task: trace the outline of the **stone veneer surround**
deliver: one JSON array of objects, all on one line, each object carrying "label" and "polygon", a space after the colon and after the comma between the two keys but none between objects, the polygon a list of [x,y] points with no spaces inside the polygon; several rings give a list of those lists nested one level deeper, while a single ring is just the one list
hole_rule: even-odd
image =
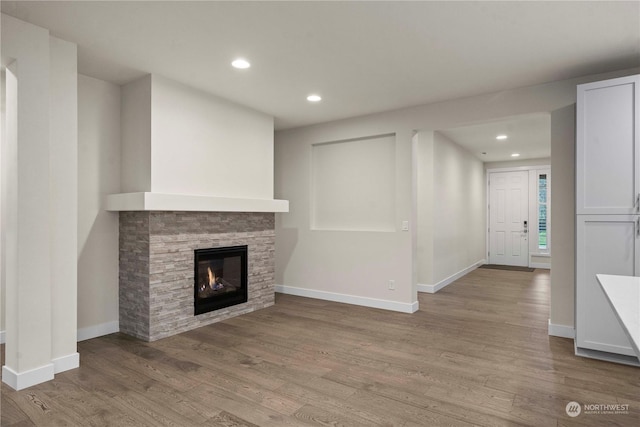
[{"label": "stone veneer surround", "polygon": [[[274,281],[275,219],[273,213],[219,212],[184,212],[128,211],[120,213],[120,227],[119,320],[121,332],[148,341],[152,341],[273,305],[275,288]],[[248,302],[195,316],[194,315],[194,249],[248,245]]]}]

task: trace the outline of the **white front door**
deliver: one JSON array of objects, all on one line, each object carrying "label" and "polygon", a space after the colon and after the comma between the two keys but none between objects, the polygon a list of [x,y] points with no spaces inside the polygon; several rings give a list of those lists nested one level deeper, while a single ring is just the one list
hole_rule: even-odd
[{"label": "white front door", "polygon": [[489,181],[490,196],[489,203],[489,254],[489,260],[491,264],[518,266],[528,266],[528,233],[530,225],[528,218],[528,171],[519,171],[515,172],[490,172]]}]

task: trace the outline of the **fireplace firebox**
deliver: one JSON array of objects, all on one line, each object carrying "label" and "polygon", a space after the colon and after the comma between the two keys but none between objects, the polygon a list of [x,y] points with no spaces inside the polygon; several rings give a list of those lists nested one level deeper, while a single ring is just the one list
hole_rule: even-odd
[{"label": "fireplace firebox", "polygon": [[231,247],[201,249],[195,250],[194,299],[194,316],[226,307],[247,302],[248,298],[247,283],[247,246],[235,246]]}]

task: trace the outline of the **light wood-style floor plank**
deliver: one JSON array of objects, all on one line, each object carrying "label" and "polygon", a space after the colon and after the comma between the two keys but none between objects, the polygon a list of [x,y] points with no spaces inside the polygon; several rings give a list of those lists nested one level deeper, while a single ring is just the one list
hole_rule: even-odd
[{"label": "light wood-style floor plank", "polygon": [[[549,313],[549,271],[537,269],[534,273],[478,269],[435,294],[419,294],[420,310],[413,315],[278,294],[273,307],[147,344],[119,333],[79,343],[81,368],[57,375],[53,381],[18,392],[1,385],[1,426],[230,426],[514,426],[640,426],[640,369],[576,357],[573,353],[573,341],[546,335]],[[567,417],[565,407],[570,400],[585,404],[629,404],[628,414],[583,414],[576,418]]]}]

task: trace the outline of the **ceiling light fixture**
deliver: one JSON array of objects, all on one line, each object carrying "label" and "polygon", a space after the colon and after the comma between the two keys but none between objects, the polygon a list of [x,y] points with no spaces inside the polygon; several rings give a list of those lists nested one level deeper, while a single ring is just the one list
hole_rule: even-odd
[{"label": "ceiling light fixture", "polygon": [[507,135],[502,134],[495,137],[497,138],[495,139],[499,140],[503,140],[507,139]]},{"label": "ceiling light fixture", "polygon": [[518,157],[521,155],[518,153],[513,153],[512,152],[511,157]]},{"label": "ceiling light fixture", "polygon": [[317,102],[321,101],[322,98],[318,95],[316,94],[312,94],[308,96],[307,95],[307,100],[311,102]]},{"label": "ceiling light fixture", "polygon": [[241,58],[236,58],[231,64],[234,68],[241,69],[245,69],[250,68],[251,64],[245,59]]}]

